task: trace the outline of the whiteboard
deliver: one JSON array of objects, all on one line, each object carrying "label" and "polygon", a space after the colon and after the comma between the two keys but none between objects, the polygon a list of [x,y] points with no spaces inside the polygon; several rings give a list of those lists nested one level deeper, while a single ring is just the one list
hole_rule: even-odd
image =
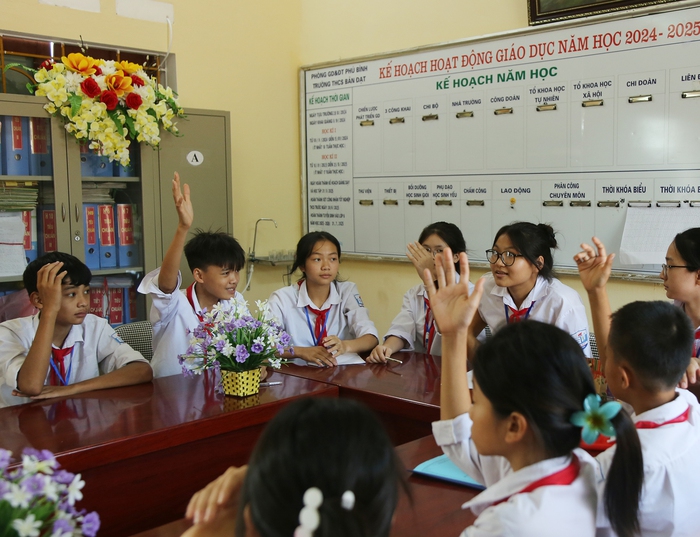
[{"label": "whiteboard", "polygon": [[[675,218],[681,231],[700,214],[700,6],[687,7],[630,18],[609,18],[594,24],[531,29],[427,49],[301,68],[303,189],[305,198],[305,226],[310,231],[327,231],[339,238],[344,252],[379,258],[403,256],[407,242],[416,241],[423,227],[439,219],[457,224],[465,234],[471,261],[485,263],[485,250],[491,247],[495,232],[504,224],[520,220],[551,223],[559,235],[554,265],[563,269],[574,268],[572,257],[594,234],[602,239],[610,251],[619,252],[629,206],[646,210],[651,224],[657,211],[671,207],[689,217]],[[655,265],[622,264],[618,255],[615,268],[634,273],[657,273],[666,248]]]}]

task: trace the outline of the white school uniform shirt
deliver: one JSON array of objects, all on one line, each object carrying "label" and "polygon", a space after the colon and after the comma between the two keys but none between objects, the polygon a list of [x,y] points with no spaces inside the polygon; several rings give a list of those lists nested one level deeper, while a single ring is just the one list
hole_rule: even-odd
[{"label": "white school uniform shirt", "polygon": [[[571,455],[544,460],[514,472],[504,456],[480,456],[471,438],[472,421],[467,413],[452,420],[444,420],[432,423],[433,434],[437,443],[455,464],[474,479],[488,488],[461,507],[471,509],[478,518],[473,524],[462,532],[461,537],[513,536],[526,537],[593,537],[596,531],[596,470],[593,458],[582,450],[576,449]],[[570,485],[546,485],[526,493],[518,493],[532,483],[566,468],[571,463],[574,456],[580,460],[580,472]],[[492,504],[505,500],[497,505]]]},{"label": "white school uniform shirt", "polygon": [[[633,422],[645,421],[660,424],[678,417],[690,407],[690,413],[686,422],[667,424],[657,428],[643,428],[637,430],[642,448],[644,467],[644,484],[640,507],[640,535],[647,537],[697,537],[700,533],[700,408],[696,397],[687,390],[677,389],[677,396],[673,401],[638,415],[632,414]],[[608,473],[616,449],[615,445],[597,456],[603,476]],[[614,536],[601,506],[598,517],[599,537]]]},{"label": "white school uniform shirt", "polygon": [[[384,337],[385,341],[390,335],[403,339],[407,345],[402,351],[410,352],[427,353],[437,356],[441,356],[441,335],[436,328],[431,350],[425,349],[425,324],[427,309],[425,301],[429,299],[428,292],[422,283],[411,288],[404,294],[402,308],[393,321],[388,331]],[[469,281],[469,294],[473,292],[474,285]],[[458,283],[460,274],[456,274],[456,279]]]},{"label": "white school uniform shirt", "polygon": [[[141,354],[122,341],[105,319],[88,313],[81,324],[72,326],[65,340],[62,348],[74,348],[65,366],[66,374],[70,368],[69,385],[100,376],[118,369],[131,362],[142,362],[148,364]],[[0,391],[0,407],[30,402],[30,398],[21,398],[12,395],[12,390],[17,388],[17,376],[35,337],[39,322],[39,314],[29,317],[17,318],[0,324],[0,380],[2,384]],[[48,369],[45,384],[49,377],[50,368]]]},{"label": "white school uniform shirt", "polygon": [[507,288],[496,285],[492,274],[488,273],[481,278],[485,280],[483,295],[478,310],[481,317],[494,333],[507,324],[505,309],[506,305],[514,310],[532,308],[527,318],[554,325],[570,334],[579,344],[587,357],[591,357],[588,323],[584,305],[578,293],[573,289],[561,283],[557,278],[549,282],[543,276],[538,276],[534,287],[522,303],[520,308],[516,308],[515,304]]},{"label": "white school uniform shirt", "polygon": [[[314,331],[316,315],[305,308],[324,310],[330,307],[326,320],[326,335],[334,335],[343,340],[355,339],[370,333],[378,339],[378,333],[374,324],[370,319],[367,308],[365,308],[356,285],[351,282],[331,282],[329,296],[321,308],[317,308],[308,295],[305,280],[273,292],[268,301],[272,315],[281,323],[284,329],[291,337],[292,346],[311,347],[317,345],[314,341]],[[308,363],[300,359],[295,359],[300,364]]]},{"label": "white school uniform shirt", "polygon": [[[149,294],[153,300],[149,318],[153,328],[153,356],[151,362],[155,377],[163,377],[182,373],[182,368],[178,360],[178,355],[186,353],[191,337],[190,332],[196,328],[200,322],[198,315],[202,315],[202,310],[197,299],[196,293],[192,293],[194,310],[187,297],[185,291],[181,290],[182,278],[180,271],[178,274],[176,290],[169,294],[161,291],[158,284],[158,279],[160,267],[146,275],[139,286],[138,291],[143,294]],[[234,300],[244,302],[242,295],[236,291]]]}]

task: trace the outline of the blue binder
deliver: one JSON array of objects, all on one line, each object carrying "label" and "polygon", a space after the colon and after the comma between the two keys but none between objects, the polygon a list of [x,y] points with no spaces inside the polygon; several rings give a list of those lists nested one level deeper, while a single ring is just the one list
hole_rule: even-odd
[{"label": "blue binder", "polygon": [[125,167],[120,165],[118,161],[114,160],[114,175],[117,177],[138,177],[140,174],[140,145],[136,141],[131,141],[129,149],[130,159],[129,165]]},{"label": "blue binder", "polygon": [[27,117],[13,116],[4,116],[3,121],[2,135],[3,139],[3,152],[5,164],[5,173],[8,175],[29,175],[29,123]]},{"label": "blue binder", "polygon": [[98,155],[94,151],[89,148],[87,144],[80,145],[81,173],[82,177],[112,177],[114,173],[113,165],[109,161],[108,157]]},{"label": "blue binder", "polygon": [[85,262],[89,269],[95,270],[100,268],[100,254],[98,236],[98,205],[95,203],[83,203],[84,221],[84,233],[85,255]]},{"label": "blue binder", "polygon": [[32,176],[50,176],[54,173],[52,169],[51,150],[50,121],[48,118],[41,118],[31,117],[29,121],[30,151],[29,171]]},{"label": "blue binder", "polygon": [[100,268],[112,268],[116,267],[118,263],[116,243],[114,204],[98,204],[98,237],[100,257]]},{"label": "blue binder", "polygon": [[119,267],[131,267],[139,265],[139,250],[135,235],[135,206],[131,204],[116,204],[117,243]]}]

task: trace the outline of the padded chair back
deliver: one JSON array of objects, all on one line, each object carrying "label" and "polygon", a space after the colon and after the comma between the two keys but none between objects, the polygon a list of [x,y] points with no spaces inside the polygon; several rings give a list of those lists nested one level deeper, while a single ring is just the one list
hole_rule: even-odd
[{"label": "padded chair back", "polygon": [[124,324],[115,328],[116,333],[129,345],[135,350],[139,352],[149,361],[151,361],[153,354],[152,342],[153,336],[152,324],[148,321],[138,321],[132,323]]}]

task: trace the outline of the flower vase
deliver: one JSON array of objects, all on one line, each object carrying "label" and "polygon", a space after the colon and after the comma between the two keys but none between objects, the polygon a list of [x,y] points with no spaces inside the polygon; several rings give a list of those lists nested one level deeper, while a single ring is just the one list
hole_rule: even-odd
[{"label": "flower vase", "polygon": [[260,388],[260,369],[254,369],[242,372],[221,371],[221,380],[224,392],[226,396],[244,397],[258,393]]}]

